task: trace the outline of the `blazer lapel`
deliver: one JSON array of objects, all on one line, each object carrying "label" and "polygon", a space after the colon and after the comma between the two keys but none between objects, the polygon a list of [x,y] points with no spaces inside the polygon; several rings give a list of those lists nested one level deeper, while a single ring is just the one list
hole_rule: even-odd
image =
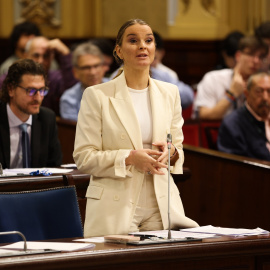
[{"label": "blazer lapel", "polygon": [[122,73],[119,77],[115,79],[115,96],[110,98],[112,104],[119,118],[126,130],[134,146],[134,149],[141,149],[143,148],[141,135],[140,126],[137,119],[136,113],[134,109],[132,101],[130,96],[128,90],[124,74],[124,72],[122,72]]},{"label": "blazer lapel", "polygon": [[36,168],[34,167],[39,167],[35,164],[38,164],[39,154],[38,154],[40,150],[40,138],[42,138],[41,131],[41,124],[39,120],[38,119],[38,114],[36,115],[32,115],[31,141],[31,167]]},{"label": "blazer lapel", "polygon": [[0,103],[1,104],[1,108],[0,127],[0,138],[1,142],[2,152],[3,157],[6,164],[2,164],[4,169],[5,166],[8,168],[10,167],[10,136],[8,119],[6,105],[5,103]]},{"label": "blazer lapel", "polygon": [[168,113],[166,108],[166,104],[164,102],[165,99],[160,90],[153,80],[154,79],[149,78],[149,84],[150,96],[152,112],[153,122],[153,142],[159,141],[166,140],[166,135],[164,131],[165,130],[167,134],[170,132],[168,129],[167,117]]}]

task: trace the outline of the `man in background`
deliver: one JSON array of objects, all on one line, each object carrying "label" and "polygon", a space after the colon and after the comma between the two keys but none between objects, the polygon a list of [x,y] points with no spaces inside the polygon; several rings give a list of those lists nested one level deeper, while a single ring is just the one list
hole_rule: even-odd
[{"label": "man in background", "polygon": [[263,62],[268,52],[268,46],[260,40],[254,36],[246,36],[241,39],[239,43],[239,48],[236,54],[236,66],[232,69],[226,69],[211,71],[206,74],[198,85],[197,90],[197,94],[194,102],[193,113],[193,118],[198,118],[204,120],[221,120],[224,116],[229,114],[235,109],[242,106],[245,100],[244,91],[246,87],[246,82],[250,76],[260,70]]},{"label": "man in background", "polygon": [[269,71],[270,69],[270,21],[266,21],[260,25],[255,29],[255,35],[262,40],[268,45],[269,49],[267,57],[263,63],[263,65],[262,70],[267,71]]},{"label": "man in background", "polygon": [[218,149],[221,151],[234,154],[270,161],[270,73],[263,72],[252,75],[247,82],[247,91],[245,89],[246,101],[244,106],[236,110],[226,117],[225,117],[219,130],[218,143]]},{"label": "man in background", "polygon": [[72,60],[73,68],[73,72],[74,76],[79,82],[70,88],[65,91],[60,100],[60,113],[61,117],[67,119],[77,121],[82,95],[85,88],[107,81],[104,77],[106,71],[103,66],[104,64],[104,58],[102,53],[98,47],[90,42],[79,44],[73,52]]},{"label": "man in background", "polygon": [[11,66],[2,86],[2,90],[0,94],[0,162],[3,168],[16,168],[29,167],[36,168],[60,166],[62,157],[60,145],[58,138],[55,114],[48,108],[41,107],[41,103],[48,92],[46,77],[46,72],[42,65],[29,59],[23,59],[17,61]]},{"label": "man in background", "polygon": [[[23,58],[33,59],[32,60],[43,65],[47,74],[48,80],[48,86],[50,90],[48,94],[44,97],[43,106],[47,107],[51,109],[59,116],[59,104],[60,98],[64,91],[75,84],[77,82],[73,75],[72,70],[71,57],[71,53],[69,49],[62,41],[58,39],[54,39],[50,40],[43,36],[38,36],[40,37],[35,37],[28,41],[26,45],[26,50]],[[49,70],[53,59],[56,59],[59,65],[59,70]],[[0,88],[3,81],[6,76],[6,73],[0,77]]]},{"label": "man in background", "polygon": [[33,23],[28,21],[15,25],[9,38],[9,42],[10,48],[13,54],[9,57],[1,64],[0,69],[0,75],[5,74],[8,72],[8,68],[16,61],[20,59],[24,58],[25,48],[27,42],[32,38],[36,36],[40,36],[41,34],[39,28]]}]

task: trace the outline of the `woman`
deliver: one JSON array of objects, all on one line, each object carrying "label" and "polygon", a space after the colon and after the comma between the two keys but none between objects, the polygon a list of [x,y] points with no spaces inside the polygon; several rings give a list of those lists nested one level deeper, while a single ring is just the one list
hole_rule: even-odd
[{"label": "woman", "polygon": [[[87,199],[86,216],[84,230],[84,237],[98,236],[112,234],[125,234],[135,231],[139,231],[168,229],[167,193],[168,189],[167,162],[170,158],[173,173],[182,173],[183,155],[182,144],[183,136],[181,128],[183,123],[178,88],[171,84],[151,79],[149,75],[150,65],[154,59],[155,51],[155,40],[150,26],[143,21],[138,19],[134,19],[126,22],[120,29],[117,37],[114,55],[119,62],[123,64],[123,71],[118,77],[111,81],[106,83],[87,88],[84,93],[78,118],[74,151],[73,156],[79,170],[92,175],[86,195]],[[185,216],[178,190],[171,177],[171,228],[195,227],[197,223]],[[171,153],[171,157],[168,157],[166,138],[168,133],[172,134],[173,142]]]}]

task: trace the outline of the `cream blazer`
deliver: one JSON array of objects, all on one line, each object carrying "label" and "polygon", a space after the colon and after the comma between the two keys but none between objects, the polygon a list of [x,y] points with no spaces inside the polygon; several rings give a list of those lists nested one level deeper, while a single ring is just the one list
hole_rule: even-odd
[{"label": "cream blazer", "polygon": [[[87,201],[84,235],[86,237],[99,236],[111,234],[128,234],[144,178],[144,173],[138,171],[132,166],[125,166],[125,159],[132,149],[143,149],[140,127],[136,115],[123,72],[120,76],[109,82],[90,87],[85,90],[82,99],[78,118],[73,156],[77,166],[80,171],[91,175],[90,183],[86,193]],[[183,119],[181,113],[181,106],[178,88],[174,85],[149,78],[149,87],[153,121],[153,142],[157,141],[166,140],[168,132],[172,134],[173,143],[177,148],[180,157],[176,163],[171,169],[172,173],[181,174],[184,158],[182,146],[183,136],[182,131]],[[198,227],[197,223],[185,216],[183,206],[179,194],[179,190],[170,176],[171,186],[171,228]],[[168,173],[164,175],[154,175],[153,178],[155,191],[164,229],[168,229]]]}]

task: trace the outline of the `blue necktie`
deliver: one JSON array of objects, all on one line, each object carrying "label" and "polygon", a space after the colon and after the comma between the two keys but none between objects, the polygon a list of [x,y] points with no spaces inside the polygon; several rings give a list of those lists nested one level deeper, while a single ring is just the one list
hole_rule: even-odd
[{"label": "blue necktie", "polygon": [[20,129],[22,130],[22,144],[23,162],[23,168],[29,168],[30,166],[30,149],[29,136],[27,130],[27,124],[25,123],[20,125]]}]

